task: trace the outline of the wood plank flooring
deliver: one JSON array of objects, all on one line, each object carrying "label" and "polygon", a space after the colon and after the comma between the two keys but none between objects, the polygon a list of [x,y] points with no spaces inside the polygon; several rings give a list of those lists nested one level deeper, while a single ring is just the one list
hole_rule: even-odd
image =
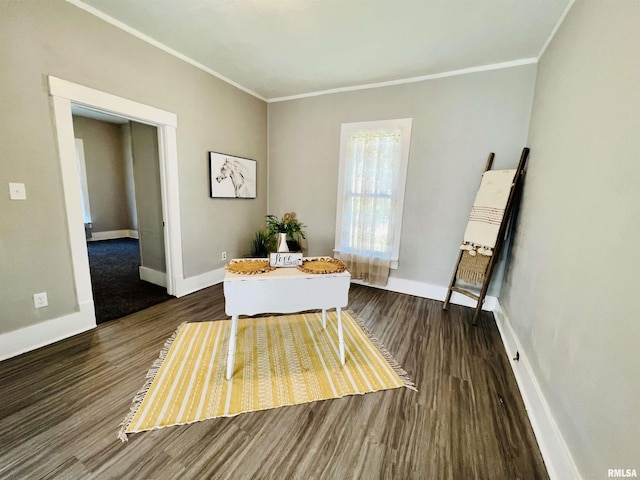
[{"label": "wood plank flooring", "polygon": [[128,443],[121,443],[115,433],[164,342],[181,322],[225,319],[222,287],[218,285],[99,326],[94,330],[0,363],[0,478],[23,479],[360,479],[548,479],[545,468],[491,313],[483,313],[476,328],[470,325],[473,309],[451,305],[448,313],[441,311],[443,303],[356,285],[351,286],[349,309],[361,317],[416,382],[419,393],[405,388],[264,411],[131,435]]}]

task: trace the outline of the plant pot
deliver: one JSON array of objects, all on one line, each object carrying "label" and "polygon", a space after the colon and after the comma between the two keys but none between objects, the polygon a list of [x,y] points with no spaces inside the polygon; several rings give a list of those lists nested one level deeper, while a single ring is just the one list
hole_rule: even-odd
[{"label": "plant pot", "polygon": [[289,252],[289,250],[287,242],[287,234],[285,233],[279,233],[277,252]]}]

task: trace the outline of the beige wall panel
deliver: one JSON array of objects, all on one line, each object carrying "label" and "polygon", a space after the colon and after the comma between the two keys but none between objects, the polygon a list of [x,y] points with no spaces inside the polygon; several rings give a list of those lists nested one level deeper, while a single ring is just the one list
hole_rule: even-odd
[{"label": "beige wall panel", "polygon": [[131,123],[120,125],[122,144],[122,153],[124,161],[125,175],[125,184],[127,203],[128,212],[130,224],[127,228],[136,231],[138,230],[137,208],[136,205],[135,188],[133,162],[131,139]]},{"label": "beige wall panel", "polygon": [[128,229],[131,223],[126,186],[126,171],[122,143],[121,130],[119,125],[78,116],[74,116],[73,121],[75,138],[83,139],[92,223],[94,232],[110,231]]},{"label": "beige wall panel", "polygon": [[640,57],[640,3],[635,1],[614,2],[576,2],[541,61],[539,68],[529,141],[532,149],[520,218],[509,272],[506,277],[501,301],[522,344],[521,356],[527,357],[552,413],[584,479],[607,478],[608,469],[633,468],[640,472],[640,411],[637,404],[640,397],[640,348],[640,324],[632,291],[639,283],[640,253],[635,244],[640,235]]},{"label": "beige wall panel", "polygon": [[165,252],[160,177],[157,128],[155,127],[131,121],[131,134],[133,167],[139,230],[141,261],[142,266],[161,272],[166,272]]}]

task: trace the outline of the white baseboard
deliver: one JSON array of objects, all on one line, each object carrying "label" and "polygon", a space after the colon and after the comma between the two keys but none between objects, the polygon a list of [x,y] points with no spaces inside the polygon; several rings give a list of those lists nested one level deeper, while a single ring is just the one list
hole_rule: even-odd
[{"label": "white baseboard", "polygon": [[159,286],[166,288],[167,286],[166,273],[149,268],[140,265],[139,270],[140,279]]},{"label": "white baseboard", "polygon": [[92,232],[92,237],[87,241],[95,241],[115,239],[122,238],[138,238],[138,230],[124,230],[107,231],[97,232]]},{"label": "white baseboard", "polygon": [[181,297],[197,291],[223,282],[226,271],[225,271],[224,267],[192,277],[184,278],[180,277],[175,279],[175,288],[173,294],[177,297]]},{"label": "white baseboard", "polygon": [[495,307],[494,315],[508,358],[512,359],[519,352],[519,361],[510,360],[511,365],[533,429],[551,480],[578,480],[582,478],[564,440],[561,432],[557,425],[535,375],[519,340],[512,327],[509,319],[497,300]]},{"label": "white baseboard", "polygon": [[[439,301],[444,301],[448,290],[447,287],[438,286],[421,282],[393,277],[389,277],[388,282],[386,286],[369,285],[357,280],[352,280],[352,283],[369,286],[376,288],[407,294]],[[476,302],[470,298],[454,292],[451,298],[450,302],[454,304],[476,308]],[[483,311],[493,311],[497,301],[496,297],[492,296],[486,296],[483,306]]]},{"label": "white baseboard", "polygon": [[80,311],[42,322],[0,335],[0,361],[16,356],[21,354],[56,342],[96,327],[96,322],[93,301],[80,305]]}]

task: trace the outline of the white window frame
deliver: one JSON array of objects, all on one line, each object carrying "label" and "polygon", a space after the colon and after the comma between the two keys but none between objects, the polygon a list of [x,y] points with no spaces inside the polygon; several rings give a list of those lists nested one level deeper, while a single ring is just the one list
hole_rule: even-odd
[{"label": "white window frame", "polygon": [[396,206],[396,222],[392,249],[391,268],[397,270],[399,263],[399,253],[401,237],[403,209],[410,147],[412,124],[412,118],[404,118],[388,120],[347,123],[341,124],[341,132],[337,200],[335,244],[334,253],[340,253],[340,242],[342,231],[342,214],[345,192],[344,178],[348,160],[348,150],[350,134],[380,130],[401,129],[400,166],[400,172],[398,182],[398,196]]}]

